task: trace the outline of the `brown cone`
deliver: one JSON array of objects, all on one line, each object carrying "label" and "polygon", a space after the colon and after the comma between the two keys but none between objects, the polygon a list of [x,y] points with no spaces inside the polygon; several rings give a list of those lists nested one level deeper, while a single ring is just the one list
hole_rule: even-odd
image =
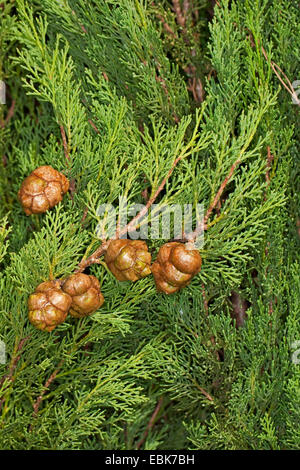
[{"label": "brown cone", "polygon": [[28,300],[29,318],[30,322],[38,329],[50,332],[57,326],[63,322],[64,322],[67,316],[72,300],[70,296],[62,291],[58,281],[47,281],[40,284],[36,289],[34,293],[30,295]]},{"label": "brown cone", "polygon": [[73,298],[70,310],[70,314],[74,317],[79,318],[89,315],[99,309],[104,304],[104,297],[100,290],[100,284],[96,277],[80,273],[76,273],[67,278],[62,287],[63,291]]},{"label": "brown cone", "polygon": [[177,242],[170,242],[163,245],[160,249],[156,260],[151,267],[152,273],[154,277],[157,289],[157,290],[166,294],[171,294],[176,292],[187,285],[191,280],[201,269],[202,260],[198,250],[183,243]]},{"label": "brown cone", "polygon": [[151,263],[151,255],[148,251],[148,247],[146,242],[139,240],[120,239],[116,240],[111,240],[105,255],[105,262],[110,270],[119,281],[136,281],[152,273],[150,267]]},{"label": "brown cone", "polygon": [[22,205],[26,215],[37,214],[43,213],[57,204],[62,200],[63,196],[69,189],[69,181],[64,175],[50,166],[41,166],[33,171],[23,182],[18,193],[18,197]]}]

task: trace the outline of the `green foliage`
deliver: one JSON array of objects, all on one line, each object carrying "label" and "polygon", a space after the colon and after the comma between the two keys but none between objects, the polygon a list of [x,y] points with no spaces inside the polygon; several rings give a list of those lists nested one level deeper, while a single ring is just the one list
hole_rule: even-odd
[{"label": "green foliage", "polygon": [[7,251],[9,242],[7,238],[11,230],[11,227],[7,227],[7,217],[5,217],[0,220],[0,263],[1,263]]},{"label": "green foliage", "polygon": [[187,81],[188,89],[192,94],[191,106],[193,106],[193,99],[198,104],[203,101],[204,95],[203,82],[207,73],[212,71],[207,56],[207,47],[209,34],[208,19],[213,13],[209,9],[209,0],[174,1],[165,0],[158,2],[150,2],[149,7],[164,45],[165,54],[172,59],[173,62],[179,66],[181,72]]},{"label": "green foliage", "polygon": [[[298,109],[271,69],[270,60],[275,61],[292,80],[296,80],[299,37],[297,2],[262,0],[254,2],[222,2],[214,8],[212,21],[205,2],[96,1],[68,0],[42,1],[5,0],[1,9],[0,43],[4,45],[0,57],[0,79],[4,79],[10,92],[7,105],[0,105],[0,339],[6,344],[7,364],[0,364],[0,448],[5,449],[273,449],[299,449],[299,365],[295,359],[300,338],[299,286],[299,171],[297,163],[299,147]],[[50,333],[38,331],[28,322],[27,299],[41,281],[67,277],[100,246],[98,205],[109,203],[115,207],[126,197],[129,208],[154,196],[171,171],[171,175],[154,203],[171,215],[170,204],[203,204],[207,217],[204,244],[200,249],[204,266],[188,287],[171,296],[157,294],[152,275],[135,283],[117,282],[101,259],[87,270],[99,279],[106,303],[94,314],[80,320],[70,317]],[[25,216],[16,195],[24,178],[39,165],[53,165],[71,180],[71,190],[57,206],[41,216]],[[203,103],[189,93],[192,79],[200,80],[205,91]],[[147,239],[154,260],[164,240]],[[180,26],[174,5],[178,3],[186,17],[185,27]],[[233,302],[233,292],[247,304],[242,309]],[[239,328],[235,312],[238,307],[243,321]],[[166,33],[165,21],[175,34]]]}]

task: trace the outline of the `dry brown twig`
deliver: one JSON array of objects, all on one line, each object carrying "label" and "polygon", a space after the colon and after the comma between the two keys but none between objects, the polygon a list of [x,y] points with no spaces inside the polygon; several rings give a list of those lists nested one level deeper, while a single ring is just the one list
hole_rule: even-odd
[{"label": "dry brown twig", "polygon": [[186,18],[182,12],[179,0],[172,0],[174,12],[175,12],[178,24],[183,28],[185,28],[186,20]]},{"label": "dry brown twig", "polygon": [[[147,203],[135,217],[121,230],[118,228],[114,238],[121,238],[124,234],[129,233],[137,228],[139,220],[146,215],[149,209],[165,186],[167,181],[173,172],[177,164],[183,158],[179,155],[175,160],[167,175],[163,180],[153,195],[148,201]],[[231,167],[229,173],[221,184],[205,215],[203,220],[193,232],[189,234],[183,234],[183,239],[187,241],[194,241],[200,233],[208,228],[207,222],[212,212],[217,205],[222,195],[224,190],[231,178],[236,168],[241,163],[238,158]],[[107,249],[109,243],[110,242],[103,238],[101,246],[87,258],[83,258],[76,269],[75,273],[83,272],[89,265],[100,263],[99,258],[104,254]]]},{"label": "dry brown twig", "polygon": [[14,100],[13,99],[10,107],[7,113],[5,120],[0,122],[0,126],[3,128],[5,128],[9,122],[12,117],[13,117],[15,108],[16,101]]},{"label": "dry brown twig", "polygon": [[[294,101],[294,103],[300,106],[300,100],[297,95],[289,79],[279,66],[274,62],[268,58],[267,54],[262,45],[261,49],[264,56],[267,61],[269,62],[272,69],[281,83],[291,95]],[[280,75],[280,72],[286,81],[287,82],[284,81]]]},{"label": "dry brown twig", "polygon": [[[70,149],[67,140],[65,130],[63,126],[64,125],[60,125],[60,129],[61,133],[63,146],[64,150],[64,154],[68,165],[70,168],[71,164]],[[75,183],[75,179],[74,178],[70,179],[70,189],[69,187],[71,199],[73,199],[73,196],[76,190]]]},{"label": "dry brown twig", "polygon": [[270,146],[267,146],[267,165],[266,174],[265,176],[267,184],[269,185],[270,181],[270,177],[269,173],[273,159],[274,159],[274,157],[271,153]]},{"label": "dry brown twig", "polygon": [[[196,76],[196,68],[193,64],[189,64],[189,65],[183,68],[188,77],[188,85],[187,89],[192,92],[193,97],[196,103],[202,103],[204,100],[204,89],[200,78]],[[190,0],[185,0],[183,3],[182,9],[178,0],[173,0],[173,10],[176,16],[176,20],[178,25],[182,28],[182,32],[183,38],[186,44],[190,44],[190,40],[187,33],[186,23],[191,7]],[[162,24],[165,31],[172,39],[176,39],[176,35],[170,26],[167,22],[163,15],[156,13],[156,17],[159,19]],[[191,56],[195,53],[194,49],[191,50]],[[161,82],[160,77],[157,77],[157,80]],[[163,84],[164,89],[167,88]],[[154,5],[154,2],[151,4]]]},{"label": "dry brown twig", "polygon": [[[168,179],[169,179],[178,163],[183,157],[179,155],[174,161],[168,173],[159,186],[153,195],[148,201],[147,203],[135,217],[121,230],[118,227],[114,238],[121,238],[124,234],[129,233],[137,228],[139,220],[144,217],[147,213],[149,209],[164,188]],[[91,255],[86,259],[83,258],[76,269],[75,273],[83,272],[86,268],[93,264],[99,263],[99,259],[105,252],[108,246],[109,242],[103,238],[101,246]]]},{"label": "dry brown twig", "polygon": [[83,228],[85,220],[87,216],[88,212],[88,207],[85,207],[81,221],[81,224],[82,228]]},{"label": "dry brown twig", "polygon": [[265,177],[266,183],[266,188],[264,196],[264,201],[266,201],[267,197],[267,190],[270,184],[270,170],[272,162],[274,158],[274,157],[271,153],[270,146],[267,146],[267,160]]},{"label": "dry brown twig", "polygon": [[[240,159],[237,159],[233,164],[230,169],[227,175],[221,184],[215,196],[206,212],[204,218],[200,222],[197,227],[192,233],[188,234],[183,234],[183,238],[189,241],[195,240],[203,231],[208,229],[208,225],[207,223],[211,214],[216,207],[219,203],[222,195],[234,172],[236,168],[240,163]],[[220,209],[220,206],[217,208]]]},{"label": "dry brown twig", "polygon": [[88,119],[89,124],[91,125],[97,134],[101,133],[100,132],[96,125],[95,124],[91,119]]},{"label": "dry brown twig", "polygon": [[214,209],[218,203],[222,195],[225,188],[229,182],[236,168],[240,163],[240,159],[237,159],[232,165],[228,174],[220,186],[219,190],[218,190],[216,195],[210,205],[205,215],[204,220],[205,227],[211,214]]},{"label": "dry brown twig", "polygon": [[247,317],[247,313],[246,313],[249,306],[246,300],[242,298],[239,292],[233,291],[232,290],[230,299],[232,307],[231,317],[235,320],[235,324],[236,328],[242,327],[244,324]]},{"label": "dry brown twig", "polygon": [[158,402],[156,407],[151,417],[144,433],[141,439],[137,444],[136,447],[136,451],[137,449],[138,451],[145,441],[149,433],[153,427],[154,426],[156,417],[159,412],[163,402],[163,397],[161,397]]},{"label": "dry brown twig", "polygon": [[197,388],[208,400],[212,402],[214,401],[210,394],[203,389],[200,385],[199,387],[199,385],[195,380],[194,383]]},{"label": "dry brown twig", "polygon": [[[21,357],[22,350],[24,346],[28,339],[30,339],[31,335],[28,335],[28,336],[20,340],[16,349],[16,353],[15,357],[11,361],[8,374],[3,376],[0,381],[0,386],[1,388],[3,384],[7,379],[9,382],[13,382],[13,374]],[[0,411],[5,401],[5,394],[6,388],[3,393],[2,397],[0,401]]]},{"label": "dry brown twig", "polygon": [[71,158],[70,160],[69,148],[66,137],[65,129],[64,129],[63,125],[60,125],[60,129],[62,138],[63,145],[65,157],[68,162],[70,163]]},{"label": "dry brown twig", "polygon": [[[272,69],[281,83],[286,89],[292,97],[294,103],[300,106],[300,99],[299,99],[295,90],[292,84],[287,76],[279,66],[274,61],[270,60],[263,46],[261,44],[261,50],[267,62],[269,62]],[[251,31],[249,31],[250,35],[249,34],[249,38],[251,45],[251,47],[255,48],[255,43],[253,37],[253,35]],[[280,75],[281,73],[282,75],[286,81],[287,82],[284,81]]]},{"label": "dry brown twig", "polygon": [[[37,416],[40,405],[46,392],[51,384],[55,379],[61,368],[65,360],[61,360],[56,369],[50,376],[47,380],[44,385],[41,393],[36,400],[33,405],[33,418],[35,419]],[[33,420],[29,428],[29,432],[31,432],[33,428],[34,422]]]}]

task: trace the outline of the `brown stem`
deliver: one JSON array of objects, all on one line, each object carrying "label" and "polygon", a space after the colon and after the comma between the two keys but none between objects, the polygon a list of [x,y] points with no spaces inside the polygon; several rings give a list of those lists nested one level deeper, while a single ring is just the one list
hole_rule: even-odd
[{"label": "brown stem", "polygon": [[267,146],[267,166],[265,178],[268,186],[270,182],[270,177],[269,172],[272,162],[274,158],[275,157],[271,154],[270,147],[271,146]]},{"label": "brown stem", "polygon": [[183,29],[185,26],[185,21],[186,23],[185,17],[182,13],[182,11],[180,5],[180,1],[178,0],[172,0],[173,6],[173,8],[175,12],[177,20],[177,22]]},{"label": "brown stem", "polygon": [[161,77],[157,75],[156,74],[155,78],[157,82],[161,83],[163,89],[165,94],[168,98],[168,102],[170,103],[169,95],[165,80]]},{"label": "brown stem", "polygon": [[[8,374],[2,377],[0,381],[0,387],[2,386],[6,379],[8,379],[11,383],[13,380],[13,374],[21,357],[21,353],[24,346],[26,342],[31,336],[32,335],[28,335],[28,336],[22,339],[19,343],[16,350],[16,353],[20,353],[19,354],[15,356],[11,362]],[[0,401],[0,411],[2,407],[5,400],[5,397],[3,396]],[[4,394],[6,390],[5,388],[4,392]]]},{"label": "brown stem", "polygon": [[[172,174],[178,162],[183,158],[181,154],[180,156],[176,158],[166,177],[163,180],[158,188],[155,192],[153,196],[149,199],[147,203],[141,210],[122,230],[118,227],[114,238],[121,238],[125,233],[129,233],[137,228],[138,222],[142,217],[146,215],[149,209],[165,186],[167,181]],[[88,267],[93,264],[99,263],[99,259],[104,253],[107,249],[110,242],[104,239],[100,247],[86,259],[83,258],[74,273],[79,273],[84,271]]]},{"label": "brown stem", "polygon": [[236,168],[240,163],[240,161],[238,158],[231,167],[229,172],[228,174],[222,183],[216,195],[208,209],[205,215],[204,220],[204,224],[207,224],[207,222],[212,212],[216,206],[219,201],[222,194],[224,190],[231,178]]},{"label": "brown stem", "polygon": [[[37,417],[38,411],[44,395],[51,384],[55,379],[57,375],[60,370],[62,365],[64,362],[64,360],[61,360],[57,368],[50,376],[45,383],[43,387],[43,389],[41,393],[36,400],[33,405],[33,416],[34,420]],[[33,422],[32,422],[29,429],[29,432],[31,432],[33,428]]]},{"label": "brown stem", "polygon": [[202,288],[203,302],[204,307],[205,315],[208,316],[208,304],[205,291],[205,287],[203,283],[202,285]]},{"label": "brown stem", "polygon": [[[62,138],[63,145],[65,157],[68,164],[71,165],[71,160],[69,152],[69,146],[67,142],[65,130],[63,126],[64,125],[60,125],[60,129]],[[72,200],[73,198],[73,196],[76,190],[75,181],[74,177],[73,179],[72,177],[70,180],[70,188],[69,186],[70,196]]]},{"label": "brown stem", "polygon": [[[279,80],[286,89],[294,99],[296,104],[300,106],[300,101],[289,79],[279,66],[274,62],[268,59],[267,53],[266,53],[265,49],[261,45],[262,52],[266,60],[270,62],[271,67],[274,72]],[[287,85],[281,77],[277,70],[279,70],[285,79],[287,83]]]},{"label": "brown stem", "polygon": [[146,439],[148,434],[153,427],[155,423],[155,420],[160,409],[162,405],[163,401],[163,397],[161,397],[158,402],[156,407],[151,417],[144,433],[141,439],[137,444],[136,446],[136,450],[139,450],[140,448],[144,443]]},{"label": "brown stem", "polygon": [[[204,284],[202,284],[202,290],[203,302],[204,310],[206,317],[208,316],[209,312],[208,307],[208,303],[206,295],[205,288]],[[211,335],[210,340],[213,346],[214,344],[215,346],[215,337]],[[215,350],[215,354],[219,362],[220,358],[218,351]]]},{"label": "brown stem", "polygon": [[186,16],[190,8],[190,1],[188,0],[184,0],[183,3],[183,9],[182,9],[184,17]]},{"label": "brown stem", "polygon": [[296,222],[297,232],[300,239],[300,219],[298,218]]},{"label": "brown stem", "polygon": [[194,383],[197,388],[208,400],[213,402],[214,401],[210,394],[207,392],[195,382]]},{"label": "brown stem", "polygon": [[88,212],[88,207],[86,207],[83,214],[81,221],[81,225],[82,227],[83,228],[85,220],[87,216]]},{"label": "brown stem", "polygon": [[5,120],[0,122],[0,126],[3,128],[5,128],[8,123],[13,116],[14,114],[15,105],[16,101],[14,100],[13,99],[11,105],[9,109],[6,117]]},{"label": "brown stem", "polygon": [[96,125],[95,124],[91,119],[88,119],[89,124],[91,125],[97,134],[101,133],[100,132]]},{"label": "brown stem", "polygon": [[125,234],[127,232],[129,233],[130,231],[135,230],[138,224],[138,220],[145,216],[148,211],[148,210],[154,202],[160,193],[164,188],[167,181],[173,172],[177,164],[182,158],[182,156],[179,156],[174,162],[166,177],[165,177],[156,191],[153,196],[149,199],[147,203],[136,216],[132,219],[128,225],[121,230],[120,235],[121,236]]},{"label": "brown stem", "polygon": [[68,162],[70,162],[69,148],[67,142],[65,131],[63,125],[60,125],[60,129],[62,138],[63,145],[65,157]]},{"label": "brown stem", "polygon": [[99,262],[99,258],[104,254],[107,249],[109,242],[103,242],[101,246],[90,256],[86,259],[83,258],[75,271],[75,273],[79,273],[83,272],[86,268],[93,264],[97,264]]},{"label": "brown stem", "polygon": [[[290,94],[295,101],[295,105],[296,104],[300,106],[300,101],[292,85],[292,84],[287,76],[279,66],[274,61],[270,60],[269,59],[267,54],[263,46],[261,46],[261,49],[264,56],[267,61],[269,62],[272,69],[281,83],[286,89]],[[251,31],[249,31],[250,35],[249,36],[250,43],[252,48],[256,47],[255,46],[255,41],[254,43],[253,35]],[[278,72],[279,71],[283,76],[287,83],[284,81]]]},{"label": "brown stem", "polygon": [[219,202],[224,190],[231,178],[236,168],[240,163],[240,159],[237,159],[231,167],[229,172],[228,174],[220,186],[219,189],[210,205],[205,215],[203,220],[193,232],[189,234],[184,234],[184,238],[191,241],[191,240],[195,240],[199,234],[200,233],[204,230],[207,230],[208,226],[207,223],[210,216],[212,212],[215,208]]},{"label": "brown stem", "polygon": [[204,100],[204,91],[202,83],[199,77],[194,76],[193,78],[189,78],[188,84],[189,82],[188,90],[192,92],[193,96],[194,99],[196,103],[202,103]]},{"label": "brown stem", "polygon": [[163,26],[163,27],[167,33],[168,34],[173,37],[175,37],[175,33],[174,32],[167,22],[166,22],[165,18],[161,15],[160,14],[156,14],[156,16],[161,22]]}]

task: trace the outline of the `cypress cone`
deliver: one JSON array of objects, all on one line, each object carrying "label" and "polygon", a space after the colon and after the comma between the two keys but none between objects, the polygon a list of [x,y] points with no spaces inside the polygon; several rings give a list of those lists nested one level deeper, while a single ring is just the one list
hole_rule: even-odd
[{"label": "cypress cone", "polygon": [[29,296],[28,302],[29,314],[29,321],[38,329],[50,332],[65,320],[72,302],[72,298],[67,294],[62,291],[59,281],[46,281],[37,286],[34,293]]},{"label": "cypress cone", "polygon": [[152,273],[150,267],[151,263],[151,255],[148,251],[148,247],[145,241],[139,240],[118,239],[116,240],[111,240],[105,255],[105,261],[108,267],[115,277],[120,281],[136,281]]},{"label": "cypress cone", "polygon": [[156,260],[153,264],[151,268],[155,281],[157,290],[166,294],[171,294],[176,292],[187,285],[191,280],[201,269],[202,260],[198,250],[194,246],[193,244],[177,242],[168,242],[161,247]]},{"label": "cypress cone", "polygon": [[69,181],[64,175],[50,166],[41,166],[33,171],[30,175],[25,178],[18,193],[18,197],[24,210],[27,215],[43,213],[57,204],[62,200],[63,196],[69,189]]},{"label": "cypress cone", "polygon": [[73,317],[80,318],[89,315],[99,309],[104,304],[104,297],[100,290],[100,285],[98,280],[95,276],[78,273],[70,276],[66,279],[62,286],[63,291],[72,298],[72,303],[70,309],[70,313]]}]

